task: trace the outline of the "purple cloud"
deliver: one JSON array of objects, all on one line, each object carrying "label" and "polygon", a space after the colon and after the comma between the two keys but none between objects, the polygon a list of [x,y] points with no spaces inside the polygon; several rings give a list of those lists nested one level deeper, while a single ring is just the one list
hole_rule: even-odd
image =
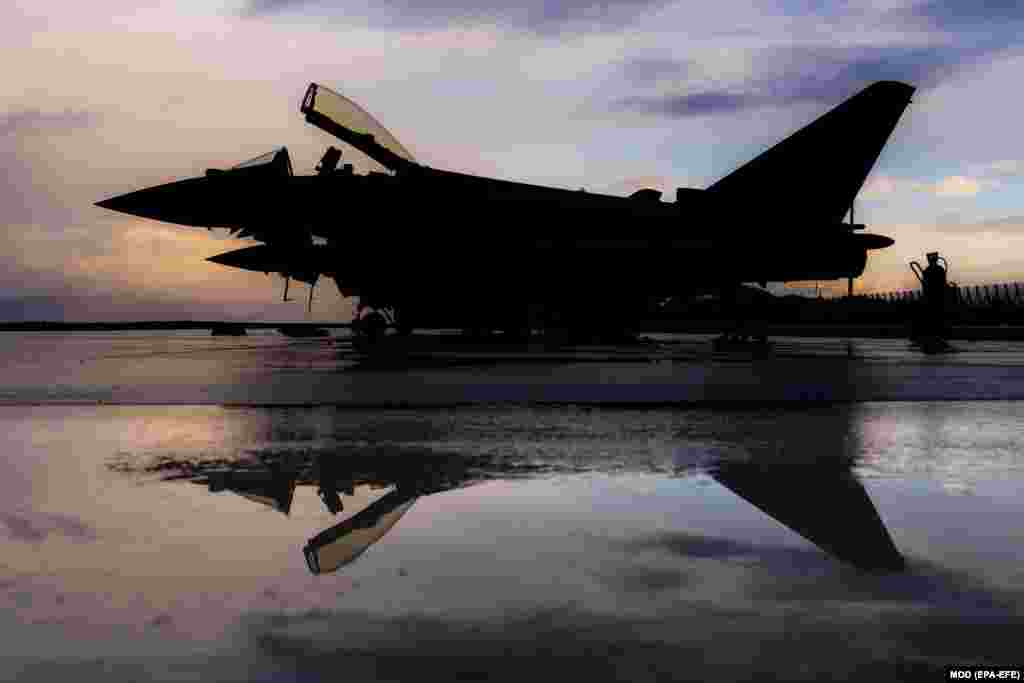
[{"label": "purple cloud", "polygon": [[[631,96],[617,100],[611,107],[676,118],[729,114],[761,107],[781,107],[804,103],[834,104],[876,81],[891,80],[906,82],[920,89],[934,86],[971,64],[992,58],[1000,47],[971,45],[964,47],[951,46],[847,48],[797,48],[767,51],[756,58],[763,74],[733,89],[703,90],[687,93]],[[619,66],[622,77],[633,83],[649,82],[668,70],[665,64],[630,60]],[[814,70],[794,69],[789,65],[812,65]],[[680,62],[678,69],[682,71],[688,66]]]},{"label": "purple cloud", "polygon": [[27,542],[36,543],[43,541],[47,537],[54,532],[79,541],[91,541],[96,540],[97,536],[94,530],[79,519],[72,516],[53,513],[41,513],[29,515],[21,515],[10,513],[0,514],[0,520],[7,528],[9,532],[15,539]]},{"label": "purple cloud", "polygon": [[94,112],[82,110],[78,111],[67,109],[62,112],[47,112],[37,109],[25,109],[10,112],[0,115],[0,135],[18,134],[28,131],[53,130],[63,130],[93,126],[99,121],[99,116]]},{"label": "purple cloud", "polygon": [[561,30],[578,26],[616,26],[643,13],[669,4],[671,0],[527,0],[517,3],[465,0],[384,0],[378,3],[359,6],[349,3],[344,8],[323,0],[250,0],[242,13],[249,16],[261,16],[307,10],[335,12],[343,16],[372,15],[388,22],[393,27],[407,28],[448,26],[453,23],[472,25],[491,22],[510,27],[526,28],[540,33]]}]

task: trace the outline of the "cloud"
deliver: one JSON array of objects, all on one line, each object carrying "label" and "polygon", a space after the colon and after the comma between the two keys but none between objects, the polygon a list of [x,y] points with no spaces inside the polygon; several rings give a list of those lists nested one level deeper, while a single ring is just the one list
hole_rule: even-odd
[{"label": "cloud", "polygon": [[[872,175],[865,184],[861,196],[868,199],[894,198],[899,195],[907,195],[923,193],[945,198],[972,198],[985,191],[1003,188],[1009,182],[1024,175],[1024,161],[1017,159],[1004,159],[983,163],[967,164],[963,173],[946,176],[932,182],[909,178],[896,177],[885,174]],[[962,217],[958,215],[941,217],[938,222],[949,224],[954,217],[959,224]]]},{"label": "cloud", "polygon": [[1019,236],[1024,235],[1024,215],[1017,215],[979,221],[965,221],[959,214],[950,214],[936,222],[936,229],[941,232],[950,233],[967,234],[990,233]]},{"label": "cloud", "polygon": [[621,62],[619,66],[621,77],[628,82],[634,84],[652,84],[666,77],[680,77],[686,75],[694,69],[695,64],[691,61],[668,58],[637,57]]},{"label": "cloud", "polygon": [[871,177],[866,183],[860,196],[866,199],[891,198],[902,194],[923,193],[945,198],[963,198],[974,197],[986,189],[996,185],[997,181],[983,177],[962,175],[950,175],[933,182],[928,182],[907,178],[900,178],[882,174]]},{"label": "cloud", "polygon": [[11,322],[17,322],[35,320],[65,320],[65,302],[48,295],[40,295],[7,297],[8,291],[0,295],[0,321]]},{"label": "cloud", "polygon": [[0,115],[0,135],[22,134],[27,132],[62,131],[95,125],[100,118],[98,113],[85,110],[74,110],[68,109],[61,112],[47,112],[37,109],[25,109],[13,111]]},{"label": "cloud", "polygon": [[619,103],[624,109],[632,109],[648,113],[665,115],[675,118],[737,112],[741,110],[762,105],[766,102],[756,95],[747,93],[713,92],[701,92],[686,95],[661,97],[635,97],[622,99]]},{"label": "cloud", "polygon": [[444,28],[454,23],[466,26],[494,24],[512,28],[523,28],[539,33],[617,27],[646,12],[667,5],[670,0],[571,0],[556,2],[549,0],[528,0],[519,3],[497,2],[478,2],[471,0],[387,0],[362,6],[350,3],[343,9],[323,0],[250,0],[242,12],[247,16],[264,16],[292,12],[326,13],[347,18],[354,16],[365,17],[375,16],[377,26],[386,19],[388,28]]},{"label": "cloud", "polygon": [[[207,651],[140,648],[141,637],[115,653],[89,656],[69,655],[63,641],[43,655],[19,653],[5,658],[3,672],[14,671],[27,680],[180,680],[185,677],[215,680],[314,680],[343,677],[348,680],[423,681],[425,672],[442,673],[445,679],[502,681],[546,680],[566,670],[585,680],[773,680],[783,670],[789,680],[810,681],[826,679],[941,680],[949,667],[976,661],[1016,661],[1018,645],[1020,594],[983,586],[955,574],[928,569],[935,576],[877,577],[830,571],[801,576],[786,568],[800,582],[792,588],[784,582],[775,590],[776,574],[758,576],[761,599],[666,596],[655,610],[621,598],[614,604],[626,606],[603,614],[575,604],[467,615],[407,609],[393,617],[356,608],[254,613],[244,617]],[[912,599],[900,599],[900,592],[910,589]],[[731,593],[750,592],[741,583]],[[723,570],[726,580],[736,576]]]},{"label": "cloud", "polygon": [[683,572],[676,568],[663,568],[638,566],[626,569],[622,569],[615,573],[595,574],[595,578],[613,590],[626,593],[656,593],[664,591],[677,591],[681,589],[688,588],[697,583],[697,578],[693,573]]},{"label": "cloud", "polygon": [[988,178],[1008,178],[1024,176],[1024,160],[1014,159],[1004,159],[982,164],[977,164],[970,167],[970,175],[981,176]]},{"label": "cloud", "polygon": [[731,560],[744,557],[757,557],[775,559],[780,565],[799,566],[821,565],[831,562],[822,551],[809,547],[794,547],[757,544],[726,538],[680,532],[669,534],[661,534],[635,539],[622,543],[623,548],[631,551],[646,550],[659,550],[690,558],[706,558]]},{"label": "cloud", "polygon": [[[894,46],[844,47],[802,46],[756,50],[751,61],[757,65],[757,72],[735,85],[716,88],[702,88],[692,92],[628,96],[615,102],[612,107],[675,118],[682,118],[737,113],[745,110],[769,107],[786,107],[806,103],[834,105],[872,83],[881,80],[894,80],[909,83],[919,88],[931,86],[947,78],[965,65],[983,57],[986,53],[980,49],[925,45],[921,46]],[[676,62],[674,68],[664,60],[630,59],[620,65],[620,75],[634,84],[654,83],[662,74],[683,74],[694,67],[687,62]]]},{"label": "cloud", "polygon": [[[0,114],[0,165],[4,168],[6,179],[0,186],[0,243],[20,225],[44,223],[60,227],[74,220],[73,194],[84,182],[78,182],[68,189],[63,182],[53,182],[53,177],[62,170],[59,154],[75,147],[76,139],[96,129],[102,118],[98,111],[83,109],[68,109],[61,111],[48,111],[36,108],[24,108]],[[7,251],[0,258],[0,263],[19,257],[18,252]],[[44,160],[40,158],[40,150],[54,150],[52,157]]]},{"label": "cloud", "polygon": [[1003,218],[984,221],[979,225],[991,228],[1005,228],[1010,227],[1014,228],[1014,232],[1020,232],[1024,231],[1024,216],[1012,216]]},{"label": "cloud", "polygon": [[931,0],[914,6],[908,11],[902,11],[911,17],[919,19],[943,30],[960,30],[976,27],[990,28],[995,27],[1005,27],[1007,23],[1024,22],[1024,6],[1017,0]]},{"label": "cloud", "polygon": [[983,184],[978,179],[957,175],[947,177],[929,186],[926,185],[926,189],[930,189],[935,195],[942,197],[971,197],[978,194],[981,190]]},{"label": "cloud", "polygon": [[85,541],[92,541],[97,539],[95,531],[88,525],[76,517],[53,513],[34,513],[26,514],[4,513],[0,515],[0,520],[7,529],[10,536],[17,540],[35,543],[41,542],[52,534],[61,534],[74,540]]},{"label": "cloud", "polygon": [[[835,103],[877,80],[898,80],[926,91],[951,80],[966,70],[991,63],[1012,52],[1019,44],[1018,36],[1024,20],[1024,5],[1008,0],[981,2],[935,0],[921,5],[893,8],[849,7],[826,9],[787,5],[759,18],[752,31],[738,41],[736,36],[718,35],[697,43],[685,57],[657,58],[632,56],[620,63],[619,76],[629,86],[651,86],[667,80],[671,90],[652,93],[638,92],[614,101],[613,107],[674,118],[722,115],[766,107],[787,107],[801,103]],[[730,55],[742,55],[748,69],[733,79],[723,78],[724,46]]]}]

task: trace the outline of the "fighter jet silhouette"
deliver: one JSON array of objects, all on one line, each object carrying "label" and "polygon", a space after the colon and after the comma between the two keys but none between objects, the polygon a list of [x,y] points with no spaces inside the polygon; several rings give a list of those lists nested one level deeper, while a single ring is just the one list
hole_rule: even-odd
[{"label": "fighter jet silhouette", "polygon": [[370,333],[391,324],[406,332],[415,327],[455,327],[528,333],[534,327],[621,328],[657,301],[708,291],[733,292],[740,284],[854,278],[864,271],[869,251],[893,245],[891,238],[862,232],[865,226],[852,222],[854,200],[915,91],[899,81],[876,82],[705,189],[678,188],[673,201],[663,201],[660,191],[645,188],[625,197],[554,188],[447,171],[420,164],[388,131],[353,101],[315,82],[308,87],[299,109],[306,120],[372,159],[382,170],[358,173],[330,146],[313,175],[295,175],[286,147],[227,169],[98,201],[99,206],[133,215],[191,226],[226,229],[264,243],[210,257],[217,264],[285,276],[285,300],[292,278],[310,284],[310,294],[321,276],[332,278],[344,296],[358,297],[358,321]]}]

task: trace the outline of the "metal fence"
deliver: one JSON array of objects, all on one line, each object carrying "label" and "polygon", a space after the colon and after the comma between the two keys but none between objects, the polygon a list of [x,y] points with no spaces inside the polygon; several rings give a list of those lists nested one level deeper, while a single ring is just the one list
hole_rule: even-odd
[{"label": "metal fence", "polygon": [[[995,284],[958,286],[950,285],[945,310],[949,324],[1024,325],[1024,283],[1012,282]],[[852,300],[840,298],[826,300],[848,320],[882,321],[912,320],[923,313],[921,288],[857,295]]]},{"label": "metal fence", "polygon": [[[985,285],[963,286],[950,286],[951,302],[963,308],[989,308],[1003,306],[1014,308],[1024,308],[1024,284],[1017,282]],[[923,295],[920,289],[867,294],[862,297],[869,300],[890,303],[895,303],[919,301]]]},{"label": "metal fence", "polygon": [[[694,320],[733,320],[737,318],[783,324],[874,324],[899,326],[916,324],[933,313],[923,304],[921,288],[861,294],[852,297],[838,296],[827,298],[790,295],[754,299],[740,303],[739,310],[730,310],[718,301],[690,302],[685,309],[662,309],[649,313],[649,320],[668,326],[675,325],[686,326]],[[1024,326],[1024,281],[984,285],[950,286],[943,315],[947,325]]]}]

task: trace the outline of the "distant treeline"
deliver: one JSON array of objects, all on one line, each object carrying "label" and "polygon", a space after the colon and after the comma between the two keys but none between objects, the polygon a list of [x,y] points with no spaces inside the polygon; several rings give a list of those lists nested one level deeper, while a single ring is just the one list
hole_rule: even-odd
[{"label": "distant treeline", "polygon": [[[1008,283],[968,286],[950,286],[947,291],[946,308],[947,318],[951,324],[1017,325],[1024,324],[1024,283]],[[863,299],[892,313],[905,315],[912,310],[920,310],[923,294],[921,289],[916,289],[866,295],[857,299]]]},{"label": "distant treeline", "polygon": [[[924,314],[921,289],[857,295],[851,297],[813,298],[797,295],[773,296],[761,290],[747,287],[737,303],[737,311],[742,318],[781,324],[849,325],[906,324]],[[945,310],[948,325],[1024,325],[1024,282],[1007,284],[949,287]],[[685,325],[687,320],[723,320],[735,316],[719,299],[710,299],[682,302],[648,312],[649,324],[678,328]]]},{"label": "distant treeline", "polygon": [[49,331],[60,332],[83,331],[158,331],[181,330],[207,330],[231,328],[260,329],[298,328],[306,327],[315,328],[350,328],[350,323],[332,322],[328,323],[320,322],[311,323],[279,322],[211,321],[137,321],[115,322],[75,322],[53,321],[20,321],[18,322],[0,322],[0,331]]},{"label": "distant treeline", "polygon": [[[1010,283],[969,286],[950,286],[951,297],[952,303],[969,308],[983,308],[1003,305],[1008,306],[1024,306],[1024,286],[1016,282]],[[923,292],[919,289],[914,290],[904,290],[882,293],[867,294],[868,298],[892,303],[904,301],[920,300]]]}]

